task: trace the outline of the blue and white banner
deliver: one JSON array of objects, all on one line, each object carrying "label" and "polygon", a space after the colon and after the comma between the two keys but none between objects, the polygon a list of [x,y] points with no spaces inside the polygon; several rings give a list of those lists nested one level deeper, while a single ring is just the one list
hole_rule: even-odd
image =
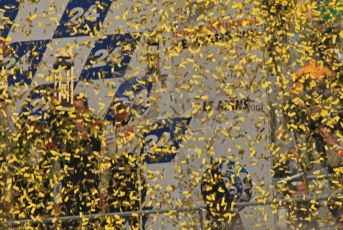
[{"label": "blue and white banner", "polygon": [[125,81],[120,84],[106,114],[105,119],[111,121],[115,119],[114,115],[112,111],[112,107],[117,103],[126,101],[130,103],[133,110],[133,117],[136,113],[136,115],[140,116],[144,114],[148,110],[150,106],[149,100],[153,86],[153,84],[147,75],[142,78],[134,77]]},{"label": "blue and white banner", "polygon": [[80,80],[89,79],[95,80],[99,79],[118,78],[122,78],[129,64],[138,42],[141,36],[141,33],[128,33],[126,34],[119,34],[109,35],[102,39],[96,41],[94,46],[87,61],[83,70],[80,76]]},{"label": "blue and white banner", "polygon": [[184,135],[189,126],[191,118],[172,118],[174,119],[160,120],[151,126],[155,127],[148,132],[144,134],[145,141],[142,148],[141,153],[145,155],[145,160],[148,164],[165,163],[170,163],[174,159],[177,154]]},{"label": "blue and white banner", "polygon": [[102,24],[110,8],[112,1],[110,0],[100,0],[102,1],[94,0],[70,0],[66,8],[58,26],[52,38],[78,37],[76,36],[93,36],[99,32]]},{"label": "blue and white banner", "polygon": [[6,38],[13,24],[19,10],[19,0],[1,0],[0,3],[0,38]]},{"label": "blue and white banner", "polygon": [[5,54],[3,61],[1,59],[1,66],[4,66],[5,70],[9,72],[8,79],[8,83],[10,87],[16,84],[20,85],[25,84],[29,85],[32,81],[39,65],[42,60],[43,55],[47,47],[49,40],[42,40],[40,41],[17,42],[9,44],[6,48],[10,50],[7,57]]},{"label": "blue and white banner", "polygon": [[54,88],[54,84],[45,84],[37,86],[33,89],[32,89],[23,104],[22,109],[20,113],[20,115],[22,119],[35,120],[39,122],[49,122],[49,118],[47,113],[47,109],[49,105],[48,95],[52,93]]}]

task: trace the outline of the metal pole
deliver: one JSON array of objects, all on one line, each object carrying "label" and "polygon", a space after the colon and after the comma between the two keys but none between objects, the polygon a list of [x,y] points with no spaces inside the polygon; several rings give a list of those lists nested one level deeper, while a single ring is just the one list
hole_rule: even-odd
[{"label": "metal pole", "polygon": [[[125,217],[129,216],[133,214],[144,215],[156,214],[160,214],[172,212],[195,212],[206,208],[205,204],[200,206],[191,208],[168,209],[152,210],[133,211],[125,212],[119,212],[103,213],[91,214],[80,216],[73,216],[55,217],[51,217],[44,219],[43,223],[52,223],[55,222],[60,221],[79,220],[83,218],[91,219],[95,219],[100,217],[104,217],[119,216]],[[237,203],[235,209],[234,207],[233,212],[238,212],[239,208],[251,206],[263,206],[281,203],[286,203],[306,201],[310,201],[315,200],[320,201],[327,200],[328,198],[332,199],[343,198],[343,194],[338,194],[334,196],[327,196],[309,197],[305,199],[297,198],[299,199],[280,199],[275,201],[273,200],[269,200],[265,202],[245,202]],[[38,224],[43,222],[35,221],[28,219],[23,220],[12,220],[2,224],[8,226],[16,226],[28,223],[33,224]]]},{"label": "metal pole", "polygon": [[203,216],[202,211],[200,208],[198,211],[200,218],[200,229],[203,230],[204,230],[204,220]]},{"label": "metal pole", "polygon": [[[300,173],[289,177],[277,179],[273,179],[273,183],[275,184],[279,184],[292,181],[298,180],[304,176],[304,173]],[[309,175],[304,177],[304,179],[309,180],[313,180],[318,179],[318,180],[338,177],[340,176],[336,176],[333,174],[328,174],[326,175],[319,175],[321,176],[313,175]]]},{"label": "metal pole", "polygon": [[[144,189],[141,182],[141,166],[142,166],[139,153],[137,150],[137,156],[136,162],[138,162],[137,168],[137,172],[135,172],[139,175],[137,175],[138,179],[139,200],[139,211],[142,212],[142,190]],[[143,215],[139,215],[139,222],[140,230],[143,230]]]}]

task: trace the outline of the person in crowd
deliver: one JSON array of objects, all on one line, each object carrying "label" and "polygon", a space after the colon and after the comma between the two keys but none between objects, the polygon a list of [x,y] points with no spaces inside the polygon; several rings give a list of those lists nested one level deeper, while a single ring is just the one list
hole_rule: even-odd
[{"label": "person in crowd", "polygon": [[[52,216],[61,216],[61,205],[63,197],[61,193],[61,188],[64,174],[62,168],[64,165],[64,161],[65,157],[68,158],[66,155],[66,148],[68,143],[72,140],[71,133],[74,128],[73,123],[70,119],[70,115],[74,116],[73,114],[63,109],[57,97],[53,94],[51,94],[48,101],[50,101],[48,108],[48,112],[46,114],[48,122],[49,136],[50,137],[46,145],[48,151],[55,154],[50,154],[53,159],[51,162],[51,178],[50,183],[52,186],[50,190],[52,194],[52,205],[53,209]],[[56,156],[57,153],[60,156]]]},{"label": "person in crowd", "polygon": [[[300,150],[296,148],[292,148],[286,153],[285,160],[281,160],[277,168],[275,168],[279,180],[283,179],[283,182],[278,181],[277,186],[279,194],[278,195],[280,199],[301,199],[309,195],[308,182],[304,178],[308,169],[306,167],[309,163],[308,159],[304,158],[304,154],[300,154]],[[278,209],[278,217],[277,226],[281,229],[289,229],[289,223],[290,223],[300,229],[318,228],[316,213],[319,204],[312,205],[312,203],[308,201],[304,201],[300,201],[288,202]],[[289,179],[293,176],[297,176],[295,180]]]},{"label": "person in crowd", "polygon": [[[34,219],[43,222],[45,218],[51,216],[53,204],[50,191],[51,192],[52,187],[50,185],[51,161],[53,157],[47,149],[47,142],[49,138],[49,133],[47,129],[47,124],[40,121],[42,120],[32,118],[32,120],[21,120],[25,125],[22,127],[18,136],[18,141],[15,149],[14,149],[16,160],[11,164],[12,182],[12,189],[11,194],[13,200],[17,200],[20,202],[14,202],[11,211],[13,219]],[[46,224],[40,223],[38,224],[33,224],[32,227],[41,228]]]},{"label": "person in crowd", "polygon": [[[114,135],[107,141],[107,155],[110,162],[110,166],[105,173],[104,177],[106,181],[105,189],[106,193],[102,195],[102,205],[106,211],[115,212],[138,211],[143,208],[147,190],[145,179],[140,169],[140,157],[136,155],[140,153],[141,139],[137,133],[135,133],[135,128],[129,124],[132,114],[132,109],[129,101],[125,100],[126,101],[119,101],[113,105],[113,116],[114,114],[113,129]],[[143,217],[138,215],[133,217],[133,215],[116,220],[114,224],[117,228],[123,227],[127,221],[130,225],[130,229],[139,229],[143,224]],[[144,189],[139,189],[141,187]]]},{"label": "person in crowd", "polygon": [[[42,114],[31,111],[27,111],[21,113],[15,127],[11,127],[12,133],[6,137],[17,141],[11,143],[7,141],[6,146],[11,148],[6,157],[7,161],[11,162],[7,168],[7,173],[2,174],[7,176],[7,184],[2,188],[6,188],[8,196],[0,196],[8,200],[1,203],[11,202],[5,209],[9,215],[7,219],[24,219],[31,218],[42,222],[47,217],[52,216],[53,202],[51,195],[52,188],[51,183],[53,163],[55,157],[50,150],[49,144],[52,134],[49,124],[42,118]],[[47,227],[46,224],[41,223],[39,224],[34,224],[33,227]],[[1,165],[6,167],[6,164]],[[14,202],[16,200],[21,202]]]},{"label": "person in crowd", "polygon": [[[331,199],[328,203],[328,207],[333,216],[334,217],[339,229],[343,229],[343,214],[342,199],[340,198],[333,198],[335,199]],[[333,190],[332,195],[335,196],[339,196],[339,194],[342,194],[343,190],[342,186],[343,182],[343,178],[342,174],[343,173],[338,170],[339,171],[335,172],[336,178],[335,178],[331,180],[332,192]]]},{"label": "person in crowd", "polygon": [[[74,108],[73,117],[63,121],[66,129],[65,134],[65,152],[63,152],[63,159],[60,164],[61,173],[63,174],[61,184],[61,188],[59,192],[62,201],[58,204],[61,211],[60,216],[84,215],[97,213],[99,210],[98,206],[99,196],[98,185],[99,187],[98,159],[101,149],[101,139],[100,141],[101,131],[100,122],[95,117],[91,115],[90,110],[88,106],[87,99],[84,95],[79,94],[74,97]],[[61,225],[65,227],[70,226],[76,227],[81,221],[79,223],[71,221],[71,222],[66,221]]]},{"label": "person in crowd", "polygon": [[0,192],[0,222],[2,218],[6,218],[8,212],[11,206],[10,181],[11,176],[9,169],[8,160],[10,156],[11,139],[14,129],[10,111],[10,97],[7,85],[6,74],[5,76],[4,71],[0,70],[0,132]]},{"label": "person in crowd", "polygon": [[[298,146],[303,145],[311,146],[310,141],[315,143],[316,151],[308,150],[310,159],[312,158],[316,159],[321,158],[326,159],[325,150],[325,144],[318,128],[322,123],[328,121],[329,114],[340,109],[340,103],[336,103],[341,100],[339,94],[340,89],[339,78],[337,68],[337,56],[334,51],[334,47],[339,43],[339,39],[336,41],[330,38],[319,41],[313,39],[309,41],[312,46],[314,54],[308,57],[309,61],[292,76],[292,82],[288,104],[288,112],[286,115],[288,126],[294,134]],[[329,27],[330,33],[333,33]]]},{"label": "person in crowd", "polygon": [[[289,213],[290,223],[298,229],[320,229],[316,217],[317,210],[318,208],[318,204],[312,206],[310,201],[300,200],[301,201],[296,201],[289,204],[288,209],[289,207]],[[293,181],[289,183],[289,187],[290,197],[293,199],[302,199],[308,195],[308,184],[304,179],[299,181]]]},{"label": "person in crowd", "polygon": [[[296,113],[293,120],[297,119],[295,134],[301,142],[305,142],[309,147],[316,146],[308,154],[312,161],[317,163],[316,159],[326,159],[320,163],[311,167],[324,171],[327,165],[327,172],[331,173],[338,167],[342,167],[342,158],[340,155],[342,146],[339,140],[342,133],[342,116],[339,114],[342,109],[341,84],[342,80],[339,54],[336,49],[341,45],[340,37],[335,28],[327,27],[322,29],[328,37],[324,38],[320,41],[311,41],[314,45],[313,49],[317,60],[312,60],[299,70],[294,76],[294,82],[291,92],[293,107]],[[339,224],[340,215],[336,215],[341,211],[336,205],[336,210],[334,216]]]},{"label": "person in crowd", "polygon": [[[40,220],[49,215],[49,204],[51,208],[49,201],[49,177],[46,177],[49,171],[49,158],[45,151],[45,142],[48,137],[46,130],[46,126],[35,113],[28,113],[28,116],[20,116],[16,124],[12,123],[11,104],[11,100],[7,85],[7,79],[1,70],[1,75],[5,80],[1,81],[0,92],[0,111],[1,134],[0,141],[4,141],[1,145],[1,181],[1,200],[0,204],[4,207],[1,210],[5,212],[8,219],[16,219],[35,218]],[[43,225],[34,225],[37,227]],[[13,202],[16,200],[21,202]]]},{"label": "person in crowd", "polygon": [[[326,127],[320,127],[320,134],[323,138],[325,142],[326,146],[326,152],[329,164],[329,172],[336,177],[332,179],[330,181],[331,190],[334,195],[342,193],[342,187],[343,181],[342,177],[343,159],[343,136],[342,128],[334,131]],[[343,228],[343,208],[341,204],[342,200],[338,198],[339,199],[331,199],[328,207],[340,228]]]},{"label": "person in crowd", "polygon": [[[71,136],[71,132],[74,128],[72,120],[69,119],[69,114],[56,108],[60,106],[56,98],[51,97],[49,101],[51,102],[46,111],[37,111],[32,114],[32,111],[26,111],[22,114],[20,122],[21,126],[19,132],[17,146],[16,150],[18,161],[13,164],[13,193],[14,199],[20,200],[11,211],[16,214],[13,219],[37,218],[42,222],[46,217],[50,217],[63,215],[60,208],[64,207],[63,211],[68,209],[59,199],[64,197],[61,190],[61,182],[66,182],[61,178],[63,177],[62,168],[66,165],[63,157],[67,150],[67,146],[72,141]],[[51,224],[42,223],[38,224],[34,224],[33,227],[44,228],[54,226]]]},{"label": "person in crowd", "polygon": [[[233,209],[240,210],[242,209],[235,207],[235,203],[240,202],[248,202],[250,199],[250,190],[252,187],[252,182],[248,174],[243,180],[236,178],[240,174],[233,173],[231,166],[230,165],[219,163],[224,159],[222,158],[215,160],[213,159],[210,167],[206,169],[201,180],[201,194],[206,206],[206,216],[207,228],[220,229],[244,229],[244,226],[240,214]],[[242,189],[242,194],[238,193],[240,186]]]},{"label": "person in crowd", "polygon": [[335,168],[343,166],[343,137],[342,135],[343,133],[338,130],[333,131],[326,127],[322,127],[321,129],[320,127],[320,134],[323,138],[326,144],[326,151],[328,156],[328,160],[331,167]]},{"label": "person in crowd", "polygon": [[[318,229],[318,224],[316,215],[318,207],[318,203],[312,203],[309,201],[301,200],[287,203],[286,207],[288,211],[288,218],[291,224],[297,228],[302,229]],[[308,159],[304,159],[303,153],[301,155],[299,149],[291,149],[288,154],[288,164],[286,167],[287,171],[286,176],[294,176],[302,174],[306,175],[307,170],[306,165],[310,163],[308,163]],[[281,189],[285,198],[296,199],[302,199],[309,195],[309,186],[308,182],[302,177],[298,180],[291,180],[287,182],[285,186]]]},{"label": "person in crowd", "polygon": [[220,229],[224,226],[230,224],[232,216],[236,215],[231,209],[231,204],[235,198],[226,191],[225,181],[221,178],[220,173],[217,168],[211,167],[206,170],[202,179],[201,189],[203,198],[205,202],[207,210],[206,214],[206,218],[209,222],[209,226],[216,229]]}]

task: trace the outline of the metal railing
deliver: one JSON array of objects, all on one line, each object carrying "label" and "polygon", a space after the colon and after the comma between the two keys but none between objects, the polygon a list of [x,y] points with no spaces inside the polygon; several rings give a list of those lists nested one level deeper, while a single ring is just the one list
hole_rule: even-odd
[{"label": "metal railing", "polygon": [[305,173],[300,173],[289,177],[283,178],[274,178],[273,180],[273,184],[279,184],[294,181],[298,180],[304,178],[302,179],[309,180],[321,180],[333,178],[337,178],[342,177],[333,174],[321,175],[305,175]]},{"label": "metal railing", "polygon": [[[58,223],[68,221],[74,221],[81,220],[85,218],[90,220],[95,219],[118,216],[123,217],[128,217],[134,215],[140,215],[138,216],[157,214],[174,213],[172,212],[180,213],[189,212],[193,212],[206,211],[206,205],[200,205],[202,206],[187,208],[164,209],[146,210],[135,211],[121,212],[117,212],[103,213],[79,215],[72,216],[54,217],[50,217],[46,218],[42,221],[35,221],[31,219],[15,220],[10,220],[2,224],[3,226],[8,227],[16,227],[27,224],[31,225],[45,223],[43,224]],[[238,212],[240,208],[255,206],[280,205],[294,202],[315,201],[323,201],[335,199],[343,199],[343,194],[338,194],[334,196],[328,196],[308,197],[304,199],[300,198],[294,199],[280,199],[268,200],[264,202],[244,202],[236,203],[233,212]]]}]

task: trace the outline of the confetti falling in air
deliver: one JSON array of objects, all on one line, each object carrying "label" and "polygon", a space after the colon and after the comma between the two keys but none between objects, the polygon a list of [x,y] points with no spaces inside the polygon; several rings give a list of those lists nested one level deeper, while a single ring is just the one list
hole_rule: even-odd
[{"label": "confetti falling in air", "polygon": [[75,0],[55,1],[1,0],[0,8],[0,229],[90,228],[95,229],[305,229],[343,226],[342,205],[343,141],[342,104],[342,2],[335,0],[299,0],[291,1],[219,0],[175,1]]}]

